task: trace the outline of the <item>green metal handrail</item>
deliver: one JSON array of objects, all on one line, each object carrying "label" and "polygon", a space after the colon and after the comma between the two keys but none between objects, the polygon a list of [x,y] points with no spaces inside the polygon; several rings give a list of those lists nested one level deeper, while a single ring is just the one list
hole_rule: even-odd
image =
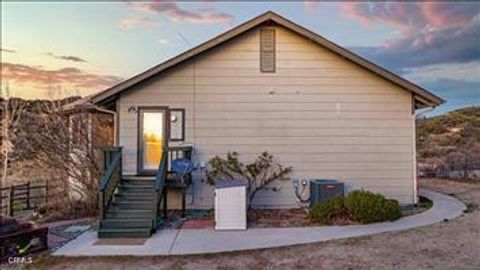
[{"label": "green metal handrail", "polygon": [[99,195],[99,202],[100,218],[103,219],[105,218],[105,210],[108,206],[121,179],[122,167],[122,147],[103,148],[104,154],[104,171],[101,179],[98,185]]},{"label": "green metal handrail", "polygon": [[[160,198],[165,190],[165,186],[166,182],[168,167],[168,148],[164,147],[158,170],[156,174],[154,188],[155,186],[155,191],[156,193],[154,206],[155,208],[153,212],[154,212],[153,221],[153,227],[155,230],[157,226],[156,222],[158,214],[158,210],[160,205]],[[165,197],[168,194],[164,194]]]}]

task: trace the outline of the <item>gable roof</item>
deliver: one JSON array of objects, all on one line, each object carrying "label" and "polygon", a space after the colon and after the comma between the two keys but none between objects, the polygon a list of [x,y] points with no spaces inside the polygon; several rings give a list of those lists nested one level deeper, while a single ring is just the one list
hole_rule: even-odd
[{"label": "gable roof", "polygon": [[252,19],[205,42],[197,46],[163,62],[143,72],[99,93],[93,94],[88,100],[96,104],[103,103],[107,100],[111,100],[122,92],[139,83],[166,70],[228,41],[262,24],[271,22],[284,27],[322,46],[344,58],[364,68],[405,89],[414,93],[415,103],[415,107],[419,108],[433,106],[437,106],[445,102],[443,99],[433,94],[421,87],[375,64],[356,54],[289,20],[273,12],[269,11]]}]

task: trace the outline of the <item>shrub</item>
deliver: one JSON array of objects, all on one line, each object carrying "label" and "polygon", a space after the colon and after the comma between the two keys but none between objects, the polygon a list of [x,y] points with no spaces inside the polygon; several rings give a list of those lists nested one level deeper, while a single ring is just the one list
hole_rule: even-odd
[{"label": "shrub", "polygon": [[348,216],[348,214],[344,205],[344,197],[337,196],[322,202],[314,205],[310,210],[308,216],[311,221],[329,225],[334,224],[335,220],[340,218],[344,218]]},{"label": "shrub", "polygon": [[248,194],[249,208],[255,196],[258,191],[265,188],[269,184],[276,180],[286,180],[288,174],[292,171],[292,167],[285,167],[275,161],[273,155],[265,151],[264,151],[253,161],[247,164],[241,163],[237,152],[228,152],[226,157],[215,156],[207,162],[207,178],[209,183],[213,185],[217,180],[226,179],[245,179],[248,183]]},{"label": "shrub", "polygon": [[320,223],[330,225],[340,220],[348,220],[363,223],[369,223],[395,220],[401,217],[402,213],[397,201],[387,199],[381,195],[363,190],[357,190],[351,192],[345,197],[338,196],[319,203],[313,206],[310,210],[308,216],[312,222]]},{"label": "shrub", "polygon": [[362,223],[369,223],[395,220],[401,217],[401,209],[399,206],[397,201],[393,200],[388,200],[384,197],[382,195],[363,190],[356,190],[349,193],[345,198],[344,205],[350,215],[356,220]]}]

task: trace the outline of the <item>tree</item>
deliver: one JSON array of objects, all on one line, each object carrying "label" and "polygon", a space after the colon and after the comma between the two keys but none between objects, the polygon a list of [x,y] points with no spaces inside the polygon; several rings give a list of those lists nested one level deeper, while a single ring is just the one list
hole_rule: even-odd
[{"label": "tree", "polygon": [[208,161],[207,176],[209,183],[213,184],[217,181],[223,179],[245,179],[248,183],[249,207],[250,208],[256,193],[274,181],[284,179],[292,171],[292,167],[284,167],[280,164],[274,161],[273,155],[265,151],[264,151],[252,162],[246,165],[239,161],[238,153],[234,152],[230,152],[223,158],[216,156]]},{"label": "tree", "polygon": [[24,116],[26,112],[26,103],[19,99],[10,97],[10,90],[8,82],[5,85],[5,89],[2,89],[2,109],[3,115],[1,123],[2,127],[2,137],[1,150],[3,163],[2,164],[2,186],[7,183],[8,173],[8,165],[11,161],[11,155],[14,151],[14,144],[11,142],[15,140],[16,133],[18,134],[20,126],[21,120]]},{"label": "tree", "polygon": [[[43,103],[42,114],[37,115],[37,130],[30,139],[29,145],[36,154],[35,161],[42,165],[42,169],[58,183],[57,190],[66,194],[64,214],[72,214],[78,216],[90,216],[95,214],[97,210],[97,185],[102,173],[102,155],[100,148],[112,144],[108,127],[112,122],[112,118],[87,107],[81,107],[71,111],[65,111],[61,103],[54,101]],[[77,207],[78,204],[83,207]]]},{"label": "tree", "polygon": [[[41,179],[49,181],[49,194],[54,196],[56,202],[50,205],[56,207],[56,214],[65,217],[90,216],[95,214],[97,210],[97,184],[102,172],[102,156],[100,148],[112,144],[110,128],[113,123],[113,119],[111,115],[99,112],[91,105],[80,105],[73,109],[66,110],[65,105],[77,99],[79,97],[53,100],[25,100],[18,98],[9,98],[4,101],[6,115],[2,119],[3,132],[2,134],[5,139],[2,144],[3,148],[4,164],[2,171],[4,182],[8,174],[8,166],[16,166],[16,174],[22,176],[35,175],[37,179],[25,178],[24,181]],[[25,166],[27,162],[29,167]]]}]

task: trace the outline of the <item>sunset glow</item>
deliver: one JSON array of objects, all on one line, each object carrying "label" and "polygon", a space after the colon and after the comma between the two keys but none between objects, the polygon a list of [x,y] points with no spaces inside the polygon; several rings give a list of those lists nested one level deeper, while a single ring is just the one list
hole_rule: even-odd
[{"label": "sunset glow", "polygon": [[407,3],[398,2],[384,3],[349,2],[335,3],[314,2],[298,3],[271,2],[267,3],[208,2],[180,3],[159,1],[144,3],[126,1],[101,3],[94,2],[80,3],[28,3],[2,2],[2,30],[1,59],[2,89],[9,88],[11,95],[30,99],[57,98],[74,95],[87,95],[114,85],[268,10],[276,12],[355,52],[395,73],[413,81],[447,100],[435,113],[440,113],[452,109],[480,104],[480,4],[475,2],[459,3],[435,2]]}]

